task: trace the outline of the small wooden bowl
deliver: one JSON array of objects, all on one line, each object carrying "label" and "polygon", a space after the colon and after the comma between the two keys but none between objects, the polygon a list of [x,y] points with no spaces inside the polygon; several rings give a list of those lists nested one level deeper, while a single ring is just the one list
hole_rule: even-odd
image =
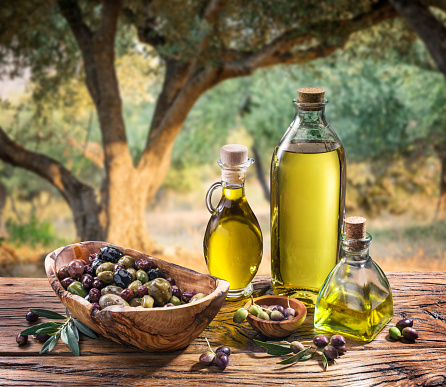
[{"label": "small wooden bowl", "polygon": [[124,344],[130,344],[145,351],[172,351],[184,348],[192,342],[210,323],[224,304],[229,287],[229,282],[207,275],[201,274],[191,270],[133,250],[116,246],[125,254],[136,258],[150,258],[163,271],[166,276],[174,278],[178,287],[192,291],[209,294],[197,302],[168,308],[143,309],[116,305],[100,311],[94,309],[88,301],[81,297],[67,292],[60,283],[57,277],[58,269],[75,259],[82,259],[88,262],[89,254],[99,252],[100,248],[112,244],[103,242],[81,242],[60,248],[48,254],[45,260],[45,267],[48,279],[54,291],[64,305],[68,307],[71,314],[95,332],[116,342]]},{"label": "small wooden bowl", "polygon": [[[294,309],[296,313],[295,317],[293,319],[280,321],[273,321],[263,320],[249,313],[247,319],[249,323],[253,328],[267,337],[280,338],[288,336],[295,332],[303,322],[305,320],[307,313],[307,309],[303,303],[293,298],[289,298],[289,306]],[[267,295],[254,299],[254,302],[258,305],[279,305],[285,308],[288,308],[288,297],[282,296]],[[245,308],[249,308],[251,305],[251,301],[249,301],[245,304]]]}]

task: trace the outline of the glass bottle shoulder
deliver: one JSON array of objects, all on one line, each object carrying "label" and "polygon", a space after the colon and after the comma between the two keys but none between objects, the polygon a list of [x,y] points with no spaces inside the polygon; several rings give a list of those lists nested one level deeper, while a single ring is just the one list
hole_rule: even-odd
[{"label": "glass bottle shoulder", "polygon": [[237,190],[229,189],[224,189],[220,201],[216,207],[215,211],[212,215],[209,224],[210,228],[213,229],[224,223],[231,222],[237,222],[246,224],[250,226],[261,236],[261,232],[259,223],[247,200],[245,195]]}]

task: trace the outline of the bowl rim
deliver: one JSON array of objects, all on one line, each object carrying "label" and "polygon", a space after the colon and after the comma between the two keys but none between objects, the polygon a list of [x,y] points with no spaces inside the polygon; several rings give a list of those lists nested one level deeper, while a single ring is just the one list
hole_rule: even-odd
[{"label": "bowl rim", "polygon": [[[213,299],[221,292],[226,293],[229,289],[230,283],[223,279],[208,274],[204,274],[180,265],[166,261],[160,258],[155,257],[131,248],[125,248],[113,243],[102,241],[82,241],[60,247],[47,254],[45,258],[45,270],[52,289],[56,292],[59,297],[69,298],[73,299],[88,309],[90,313],[105,313],[109,312],[120,313],[134,313],[135,311],[143,313],[158,313],[194,307]],[[82,297],[68,292],[61,284],[56,271],[56,262],[60,254],[67,248],[75,248],[80,245],[85,244],[90,244],[92,243],[98,243],[136,252],[156,261],[161,261],[165,263],[169,266],[173,266],[199,276],[204,276],[214,280],[216,287],[212,292],[199,300],[193,303],[184,304],[173,307],[139,308],[130,306],[114,305],[101,310],[93,309],[93,305]],[[56,280],[62,292],[58,294],[58,290],[54,287],[51,278]],[[75,257],[73,259],[80,259]]]},{"label": "bowl rim", "polygon": [[[274,295],[265,295],[255,298],[254,299],[255,304],[257,300],[266,299],[279,299],[284,300],[291,299],[299,304],[303,307],[302,313],[295,316],[291,319],[279,321],[268,320],[264,320],[257,317],[250,313],[248,308],[248,317],[257,322],[265,324],[276,325],[283,325],[290,324],[307,316],[307,309],[305,305],[301,301],[291,297],[286,296]],[[252,301],[250,300],[243,306],[246,308],[251,305]]]}]

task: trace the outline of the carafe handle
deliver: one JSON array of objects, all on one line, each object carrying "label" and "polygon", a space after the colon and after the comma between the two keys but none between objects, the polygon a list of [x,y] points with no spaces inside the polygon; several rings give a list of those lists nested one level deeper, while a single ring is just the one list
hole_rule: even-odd
[{"label": "carafe handle", "polygon": [[221,182],[217,182],[213,184],[212,184],[208,190],[206,196],[206,206],[210,213],[212,213],[216,210],[215,209],[212,204],[212,195],[214,191],[218,188],[222,186],[222,184]]}]

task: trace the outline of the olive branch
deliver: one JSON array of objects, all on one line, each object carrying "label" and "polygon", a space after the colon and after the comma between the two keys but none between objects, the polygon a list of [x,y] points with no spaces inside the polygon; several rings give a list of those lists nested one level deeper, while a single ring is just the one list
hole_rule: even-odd
[{"label": "olive branch", "polygon": [[98,339],[95,333],[83,323],[70,316],[68,309],[66,307],[66,317],[60,314],[46,309],[30,309],[30,311],[42,317],[58,320],[66,320],[62,322],[54,321],[41,323],[28,328],[19,333],[22,335],[30,335],[43,334],[51,336],[43,345],[39,353],[41,354],[53,350],[60,338],[75,356],[80,356],[79,343],[79,331],[89,337],[94,339]]}]

